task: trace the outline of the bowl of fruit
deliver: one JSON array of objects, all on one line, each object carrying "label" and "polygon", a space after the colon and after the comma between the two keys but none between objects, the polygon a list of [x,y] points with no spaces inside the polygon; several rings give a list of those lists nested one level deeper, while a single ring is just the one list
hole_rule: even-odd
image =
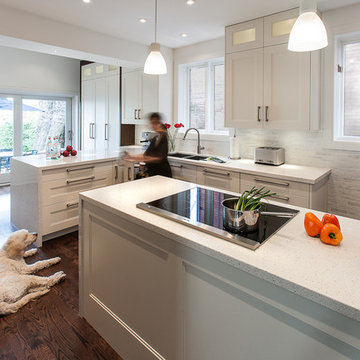
[{"label": "bowl of fruit", "polygon": [[70,145],[68,145],[65,150],[61,153],[62,156],[67,157],[71,156],[75,156],[77,155],[77,151]]}]

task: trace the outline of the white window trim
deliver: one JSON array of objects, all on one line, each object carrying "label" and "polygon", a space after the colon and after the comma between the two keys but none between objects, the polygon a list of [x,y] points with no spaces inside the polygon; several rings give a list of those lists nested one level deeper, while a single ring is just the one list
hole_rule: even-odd
[{"label": "white window trim", "polygon": [[330,149],[354,151],[360,151],[360,137],[341,136],[343,123],[343,109],[341,104],[343,104],[343,73],[338,73],[337,64],[343,66],[343,46],[348,43],[360,41],[360,28],[358,24],[350,24],[336,28],[328,29],[329,34],[329,45],[324,52],[324,70],[323,93],[323,108],[324,130],[324,140],[323,147]]},{"label": "white window trim", "polygon": [[[199,67],[203,66],[210,67],[210,71],[208,71],[207,85],[209,94],[212,94],[214,85],[212,80],[214,75],[214,66],[220,64],[224,64],[224,57],[216,58],[183,64],[178,65],[178,121],[183,123],[185,127],[179,130],[179,134],[183,134],[189,126],[189,95],[187,90],[189,83],[189,73],[188,71],[189,67],[199,66]],[[229,129],[221,130],[217,130],[213,129],[209,130],[212,126],[212,121],[214,113],[213,104],[211,101],[207,101],[207,112],[206,116],[207,120],[207,129],[199,129],[199,131],[203,137],[209,140],[216,140],[230,136],[229,135]],[[192,137],[189,133],[190,138]]]}]

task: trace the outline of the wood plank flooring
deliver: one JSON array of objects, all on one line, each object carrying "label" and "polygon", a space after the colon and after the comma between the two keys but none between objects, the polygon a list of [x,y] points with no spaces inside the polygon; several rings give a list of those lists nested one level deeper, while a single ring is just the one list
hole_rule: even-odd
[{"label": "wood plank flooring", "polygon": [[[95,330],[83,319],[78,314],[79,289],[78,268],[78,240],[77,233],[73,233],[44,243],[38,254],[28,259],[28,263],[43,259],[58,256],[63,260],[59,263],[37,274],[47,276],[61,270],[65,271],[67,278],[61,283],[53,287],[50,292],[37,300],[26,305],[15,314],[0,317],[0,360],[30,360],[75,359],[84,360],[101,359],[122,360]],[[6,211],[1,211],[9,201],[9,189],[0,188],[0,217],[0,233],[2,237],[7,236],[13,229],[6,217]]]}]

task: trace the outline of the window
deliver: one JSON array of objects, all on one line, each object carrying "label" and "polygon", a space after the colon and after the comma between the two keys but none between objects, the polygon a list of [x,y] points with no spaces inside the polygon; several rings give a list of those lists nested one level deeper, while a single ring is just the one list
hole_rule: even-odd
[{"label": "window", "polygon": [[179,114],[178,121],[182,122],[188,127],[194,127],[206,132],[223,133],[228,133],[224,126],[224,62],[221,58],[200,63],[180,65],[179,72],[179,105],[178,112]]},{"label": "window", "polygon": [[72,99],[67,98],[34,97],[15,95],[0,95],[0,183],[8,182],[10,170],[10,160],[12,156],[29,155],[45,152],[47,140],[49,136],[58,136],[62,147],[66,144],[71,143],[72,135],[71,129]]},{"label": "window", "polygon": [[343,36],[338,43],[338,61],[335,85],[336,93],[336,99],[334,129],[334,141],[341,141],[360,142],[360,36],[358,41],[350,40]]}]

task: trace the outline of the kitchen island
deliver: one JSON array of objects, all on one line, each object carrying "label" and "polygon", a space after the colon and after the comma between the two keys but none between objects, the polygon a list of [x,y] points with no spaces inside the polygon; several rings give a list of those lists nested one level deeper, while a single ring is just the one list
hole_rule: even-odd
[{"label": "kitchen island", "polygon": [[[360,290],[358,278],[360,263],[359,221],[340,217],[344,239],[339,247],[326,246],[317,239],[308,237],[303,228],[303,220],[306,209],[293,207],[301,212],[257,250],[253,251],[137,208],[138,203],[150,201],[188,189],[197,185],[172,179],[155,177],[80,193],[80,313],[111,345],[125,359],[184,359],[188,360],[211,359],[321,360],[360,359]],[[322,213],[314,212],[321,218]]]},{"label": "kitchen island", "polygon": [[136,152],[142,151],[140,146],[125,146],[115,150],[99,151],[95,153],[87,151],[79,151],[77,156],[64,157],[54,160],[47,160],[45,154],[15,157],[11,159],[11,222],[18,228],[24,228],[32,232],[38,233],[37,245],[41,246],[43,241],[57,237],[77,229],[78,221],[78,192],[106,186],[125,181],[133,180],[133,165],[120,159],[121,153],[125,151]]}]

